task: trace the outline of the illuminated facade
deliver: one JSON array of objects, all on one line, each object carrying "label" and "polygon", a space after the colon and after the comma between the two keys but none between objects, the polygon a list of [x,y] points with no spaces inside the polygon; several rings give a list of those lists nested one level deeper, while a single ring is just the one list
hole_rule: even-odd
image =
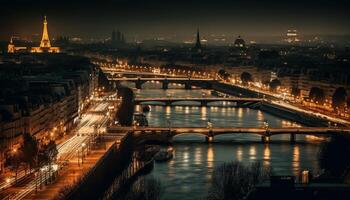
[{"label": "illuminated facade", "polygon": [[12,36],[10,42],[8,45],[8,53],[14,53],[15,51],[15,45],[13,43]]},{"label": "illuminated facade", "polygon": [[27,51],[27,47],[16,47],[14,43],[13,42],[13,38],[11,37],[10,43],[8,45],[8,53],[13,53],[23,51]]},{"label": "illuminated facade", "polygon": [[301,42],[300,41],[299,36],[297,32],[297,30],[288,30],[287,33],[285,41],[289,43]]},{"label": "illuminated facade", "polygon": [[58,47],[51,47],[51,45],[48,33],[47,22],[46,16],[45,15],[43,26],[43,32],[41,42],[39,47],[33,47],[31,48],[31,52],[36,53],[41,53],[45,52],[52,53],[58,53],[60,52],[60,48]]}]

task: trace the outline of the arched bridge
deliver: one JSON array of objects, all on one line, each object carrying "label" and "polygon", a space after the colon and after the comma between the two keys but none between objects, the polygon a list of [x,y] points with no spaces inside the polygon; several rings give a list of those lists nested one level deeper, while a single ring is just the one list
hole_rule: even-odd
[{"label": "arched bridge", "polygon": [[136,98],[134,101],[135,105],[139,105],[143,103],[156,102],[160,102],[164,105],[169,106],[173,105],[173,103],[178,102],[192,101],[193,102],[199,102],[201,106],[206,106],[210,103],[215,102],[231,102],[235,103],[234,106],[250,106],[250,105],[262,102],[265,99],[257,98],[249,98],[231,97],[227,98],[219,97],[171,97],[167,98]]},{"label": "arched bridge", "polygon": [[152,78],[111,78],[109,79],[110,83],[117,82],[127,81],[134,82],[136,86],[137,89],[142,89],[142,85],[147,82],[154,81],[161,82],[162,84],[162,88],[167,90],[170,83],[181,84],[185,85],[185,89],[191,89],[193,85],[194,86],[199,86],[203,88],[210,89],[212,84],[216,80],[212,79],[208,79],[192,78],[179,78],[181,77],[173,78],[151,77]]},{"label": "arched bridge", "polygon": [[214,128],[200,127],[127,127],[113,126],[107,128],[108,134],[114,134],[120,132],[134,132],[138,137],[142,139],[143,137],[156,139],[169,140],[173,137],[180,134],[191,134],[195,133],[205,135],[208,142],[213,141],[214,137],[218,135],[227,134],[253,134],[260,135],[263,142],[269,142],[271,136],[276,135],[286,134],[290,134],[290,139],[293,144],[295,141],[296,135],[305,135],[326,136],[330,136],[333,134],[350,134],[350,129],[337,128],[319,127],[298,127],[276,128],[249,128],[241,127],[243,128],[233,127],[218,127]]},{"label": "arched bridge", "polygon": [[[130,71],[126,70],[121,70],[106,68],[101,68],[103,72],[107,75],[108,79],[118,78],[127,76],[142,77],[162,77],[164,78],[169,77],[167,78],[171,78],[174,76],[165,73],[161,73],[145,72]],[[180,77],[183,78],[187,78],[184,76]],[[178,75],[177,77],[179,77]]]}]

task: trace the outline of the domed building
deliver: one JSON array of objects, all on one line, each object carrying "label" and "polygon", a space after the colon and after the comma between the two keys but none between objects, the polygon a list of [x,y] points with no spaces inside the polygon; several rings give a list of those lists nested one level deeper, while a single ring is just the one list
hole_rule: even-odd
[{"label": "domed building", "polygon": [[234,47],[241,48],[245,48],[246,46],[245,41],[240,37],[242,36],[238,36],[238,37],[234,42]]},{"label": "domed building", "polygon": [[229,54],[227,57],[225,62],[230,65],[244,65],[250,61],[250,56],[248,56],[248,52],[247,54],[248,49],[245,42],[241,37],[242,36],[238,36],[235,40],[232,46],[232,44],[231,43],[229,50]]}]

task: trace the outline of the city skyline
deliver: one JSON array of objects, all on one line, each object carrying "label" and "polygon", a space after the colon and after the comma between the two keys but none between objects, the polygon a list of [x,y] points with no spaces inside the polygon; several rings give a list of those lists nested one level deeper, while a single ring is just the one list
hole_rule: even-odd
[{"label": "city skyline", "polygon": [[218,3],[213,1],[198,1],[194,0],[173,2],[153,0],[146,3],[138,0],[130,1],[119,0],[106,2],[102,4],[95,1],[79,1],[70,2],[65,0],[55,3],[43,1],[29,2],[21,0],[10,1],[6,0],[1,11],[4,17],[0,20],[0,24],[3,30],[0,35],[0,40],[8,40],[13,35],[18,35],[24,38],[29,38],[34,34],[40,34],[41,19],[45,14],[52,25],[50,31],[52,36],[63,36],[80,37],[86,39],[103,39],[109,36],[112,29],[121,29],[129,40],[140,40],[161,37],[169,37],[187,38],[194,35],[198,26],[202,35],[225,35],[236,36],[241,35],[251,37],[278,36],[284,35],[288,29],[296,29],[304,35],[350,35],[350,26],[347,20],[350,16],[345,11],[349,3],[343,0],[333,1],[322,0],[317,3],[310,1],[302,1],[284,2],[272,0],[261,2],[253,0],[247,1],[230,1],[222,0]]},{"label": "city skyline", "polygon": [[350,0],[152,0],[2,0],[0,11],[0,165],[0,199],[90,200],[195,200],[199,199],[222,200],[311,200],[341,200],[350,195],[350,84]]}]

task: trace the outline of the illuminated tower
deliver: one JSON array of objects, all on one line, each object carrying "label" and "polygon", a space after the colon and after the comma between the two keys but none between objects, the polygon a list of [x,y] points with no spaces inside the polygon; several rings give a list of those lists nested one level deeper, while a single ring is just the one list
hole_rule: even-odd
[{"label": "illuminated tower", "polygon": [[12,36],[10,42],[8,45],[8,53],[14,53],[15,51],[15,44],[14,46]]},{"label": "illuminated tower", "polygon": [[44,19],[43,28],[43,33],[40,45],[41,48],[51,48],[50,40],[49,38],[47,26],[47,20],[45,15]]},{"label": "illuminated tower", "polygon": [[32,47],[31,50],[32,53],[58,53],[60,52],[60,48],[58,47],[51,47],[51,45],[48,33],[47,20],[45,15],[44,19],[43,28],[42,40],[41,38],[40,46],[38,47]]}]

